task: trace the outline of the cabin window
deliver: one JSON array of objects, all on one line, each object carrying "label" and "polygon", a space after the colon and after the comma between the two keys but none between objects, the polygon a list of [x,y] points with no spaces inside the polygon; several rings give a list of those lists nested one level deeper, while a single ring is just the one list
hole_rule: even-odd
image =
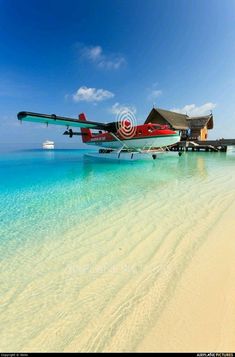
[{"label": "cabin window", "polygon": [[155,129],[160,130],[161,129],[161,125],[157,124],[155,124],[153,125]]},{"label": "cabin window", "polygon": [[138,135],[142,135],[142,132],[140,131],[139,130]]}]

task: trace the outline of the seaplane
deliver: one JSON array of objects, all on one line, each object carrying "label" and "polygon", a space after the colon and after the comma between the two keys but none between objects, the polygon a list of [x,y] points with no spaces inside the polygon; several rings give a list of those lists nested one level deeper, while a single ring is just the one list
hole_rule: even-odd
[{"label": "seaplane", "polygon": [[[166,154],[170,156],[179,154],[176,152],[170,151],[170,147],[180,140],[180,132],[174,130],[167,125],[163,125],[152,123],[137,125],[134,116],[126,111],[121,113],[116,122],[105,123],[87,120],[84,113],[78,114],[78,119],[59,116],[52,114],[43,114],[24,111],[20,111],[17,116],[21,122],[29,122],[42,123],[47,126],[52,124],[67,127],[63,134],[71,138],[76,135],[80,135],[84,144],[93,145],[99,148],[99,151],[87,153],[86,156],[94,158],[110,159],[115,160],[130,160],[132,161],[145,159],[154,160],[161,157]],[[80,128],[79,133],[72,128]]]}]

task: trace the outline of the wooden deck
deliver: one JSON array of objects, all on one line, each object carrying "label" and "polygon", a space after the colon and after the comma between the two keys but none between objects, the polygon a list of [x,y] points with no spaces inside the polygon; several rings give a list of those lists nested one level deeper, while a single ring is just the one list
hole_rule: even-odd
[{"label": "wooden deck", "polygon": [[171,147],[172,152],[173,151],[195,151],[216,152],[226,152],[227,150],[227,146],[231,145],[235,145],[235,139],[222,139],[218,140],[211,140],[203,141],[195,140],[185,141],[181,141]]}]

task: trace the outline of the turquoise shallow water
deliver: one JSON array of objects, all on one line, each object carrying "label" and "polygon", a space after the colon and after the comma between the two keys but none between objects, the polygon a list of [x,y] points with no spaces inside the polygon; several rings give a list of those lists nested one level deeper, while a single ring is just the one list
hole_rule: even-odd
[{"label": "turquoise shallow water", "polygon": [[[116,346],[118,350],[135,349],[144,331],[151,327],[151,318],[147,317],[149,325],[144,322],[136,323],[136,330],[121,339],[121,327],[142,300],[159,274],[159,269],[170,263],[177,256],[179,277],[187,265],[188,257],[193,255],[203,242],[211,228],[235,198],[235,156],[227,156],[223,153],[187,153],[181,157],[162,159],[151,162],[124,163],[96,161],[84,157],[85,150],[9,150],[5,149],[0,152],[0,210],[1,304],[0,313],[4,326],[0,332],[0,350],[105,350]],[[137,289],[136,296],[131,305],[127,305],[133,289]],[[100,323],[102,316],[103,337],[99,337]],[[162,248],[167,249],[163,256],[157,255]],[[117,322],[112,324],[114,314],[118,315]],[[120,305],[115,299],[120,294]],[[153,303],[153,315],[157,312]]]}]

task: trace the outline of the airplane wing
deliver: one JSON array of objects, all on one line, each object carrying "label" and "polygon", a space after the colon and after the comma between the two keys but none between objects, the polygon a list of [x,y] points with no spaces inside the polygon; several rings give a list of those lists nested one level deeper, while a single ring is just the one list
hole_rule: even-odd
[{"label": "airplane wing", "polygon": [[109,126],[107,124],[103,123],[96,122],[84,120],[85,121],[76,119],[58,116],[54,114],[49,115],[23,111],[17,114],[18,120],[23,121],[34,122],[39,123],[43,123],[47,125],[52,124],[56,125],[60,125],[68,127],[76,127],[93,129],[110,131],[109,130]]}]

